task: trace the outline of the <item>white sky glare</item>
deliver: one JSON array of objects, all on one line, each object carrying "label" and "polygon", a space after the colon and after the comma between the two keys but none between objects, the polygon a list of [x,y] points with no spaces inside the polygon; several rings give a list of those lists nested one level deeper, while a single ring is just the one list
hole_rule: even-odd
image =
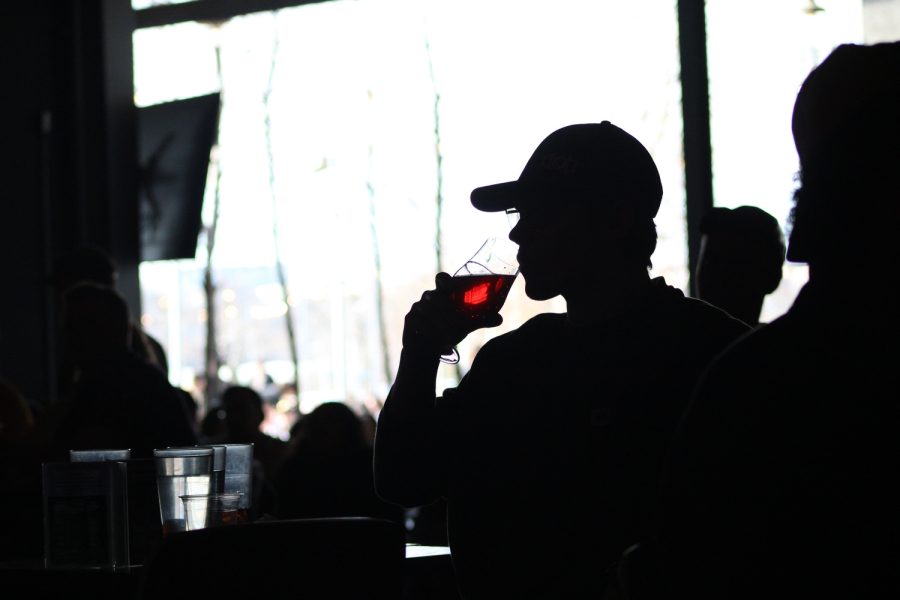
[{"label": "white sky glare", "polygon": [[[475,211],[468,202],[473,187],[516,178],[536,145],[550,132],[570,123],[610,120],[642,140],[658,163],[665,194],[657,220],[659,243],[652,273],[683,289],[688,285],[676,0],[339,0],[235,18],[217,28],[195,22],[134,32],[136,104],[144,106],[218,91],[214,47],[222,46],[223,103],[218,154],[222,171],[221,214],[213,265],[221,271],[243,267],[270,268],[274,260],[263,98],[277,38],[271,109],[276,201],[282,252],[294,301],[364,299],[334,326],[360,364],[328,367],[335,348],[313,357],[322,340],[300,340],[302,359],[325,367],[377,372],[380,357],[371,327],[375,319],[368,185],[374,192],[391,350],[396,359],[403,314],[433,281],[436,172],[434,93],[440,96],[440,150],[443,158],[445,271],[455,271],[489,235],[504,234],[505,218]],[[707,15],[715,198],[719,205],[757,204],[785,222],[797,163],[790,136],[789,115],[797,88],[809,70],[838,43],[862,41],[861,0],[818,0],[825,13],[804,15],[802,0],[707,0]],[[172,270],[197,269],[203,261],[143,265],[144,306],[155,306],[160,295],[185,294],[181,306],[198,307],[198,284],[174,289]],[[465,364],[485,338],[517,326],[535,312],[561,309],[560,303],[539,304],[527,300],[517,282],[504,309],[504,327],[472,336],[460,350]],[[783,288],[768,305],[764,320],[783,313],[806,278],[804,270],[789,267]],[[162,338],[188,335],[160,313],[147,316]],[[186,341],[170,339],[183,368],[198,363]],[[247,341],[234,361],[256,360],[266,353]],[[231,327],[255,327],[242,315],[264,314],[235,306]],[[297,310],[301,322],[315,318]],[[210,219],[209,193],[204,218]]]}]

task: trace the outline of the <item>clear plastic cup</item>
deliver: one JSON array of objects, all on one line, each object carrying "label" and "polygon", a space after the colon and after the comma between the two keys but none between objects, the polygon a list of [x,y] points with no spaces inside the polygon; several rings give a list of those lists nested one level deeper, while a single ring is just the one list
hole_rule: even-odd
[{"label": "clear plastic cup", "polygon": [[236,524],[243,522],[242,512],[239,508],[240,494],[215,494],[201,495],[186,495],[180,496],[184,506],[186,531]]},{"label": "clear plastic cup", "polygon": [[175,447],[167,447],[167,449],[174,450],[190,450],[198,448],[211,448],[213,451],[213,463],[211,475],[211,486],[210,493],[224,493],[225,470],[226,456],[226,445],[220,444],[210,444],[206,445]]},{"label": "clear plastic cup", "polygon": [[212,469],[214,461],[214,453],[212,448],[168,448],[154,450],[154,459],[156,464],[157,484],[163,533],[164,536],[185,530],[185,520],[184,505],[181,499],[182,495],[208,495],[210,491]]},{"label": "clear plastic cup", "polygon": [[224,493],[240,493],[240,509],[244,511],[246,520],[250,519],[252,503],[253,457],[253,443],[244,444],[223,444],[226,448],[225,465],[225,480]]},{"label": "clear plastic cup", "polygon": [[90,450],[69,450],[70,462],[92,462],[115,461],[126,461],[131,459],[131,449],[92,449]]}]

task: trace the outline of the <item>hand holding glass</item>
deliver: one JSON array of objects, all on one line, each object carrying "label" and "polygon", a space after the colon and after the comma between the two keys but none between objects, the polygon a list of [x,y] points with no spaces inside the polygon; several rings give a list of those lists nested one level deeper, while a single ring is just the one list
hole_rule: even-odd
[{"label": "hand holding glass", "polygon": [[[461,267],[455,272],[451,280],[450,298],[458,313],[473,319],[496,313],[501,309],[511,288],[519,269],[516,257],[517,246],[506,238],[491,237],[487,239],[476,253]],[[452,348],[448,354],[441,356],[441,363],[454,364],[460,360],[456,348]]]}]

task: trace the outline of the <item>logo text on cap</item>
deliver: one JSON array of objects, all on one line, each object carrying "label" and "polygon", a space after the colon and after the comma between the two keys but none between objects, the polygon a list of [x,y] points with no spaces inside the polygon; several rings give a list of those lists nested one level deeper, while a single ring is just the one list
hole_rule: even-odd
[{"label": "logo text on cap", "polygon": [[573,175],[576,171],[578,166],[578,162],[573,156],[553,153],[548,153],[541,161],[541,167],[546,170],[558,173],[564,175]]}]

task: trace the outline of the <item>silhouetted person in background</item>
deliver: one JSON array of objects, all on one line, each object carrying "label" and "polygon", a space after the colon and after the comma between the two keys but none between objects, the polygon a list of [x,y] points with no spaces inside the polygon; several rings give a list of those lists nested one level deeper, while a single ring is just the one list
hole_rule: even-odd
[{"label": "silhouetted person in background", "polygon": [[787,314],[743,339],[709,368],[674,445],[665,481],[658,551],[668,576],[661,597],[726,598],[804,598],[879,599],[900,597],[900,400],[898,382],[900,323],[896,290],[900,288],[896,229],[900,214],[900,43],[869,46],[841,45],[806,78],[795,101],[792,128],[801,168],[787,259],[809,263],[809,280]]},{"label": "silhouetted person in background", "polygon": [[[90,283],[114,289],[118,274],[115,264],[107,252],[94,245],[87,244],[77,247],[57,258],[51,283],[56,291],[59,305],[65,292],[73,286],[80,283]],[[156,368],[168,378],[168,364],[165,351],[160,342],[146,332],[137,320],[131,320],[130,347],[133,354]],[[60,395],[65,398],[71,389],[73,372],[70,357],[63,352],[60,367]],[[192,426],[196,432],[200,429],[197,420],[197,405],[189,393],[175,386],[180,400],[190,414]]]},{"label": "silhouetted person in background", "polygon": [[781,281],[785,252],[784,238],[777,220],[767,212],[752,206],[741,206],[733,209],[716,207],[707,212],[701,222],[701,247],[694,279],[696,297],[724,310],[731,315],[753,327],[757,326],[765,297],[776,290]]},{"label": "silhouetted person in background", "polygon": [[[60,302],[67,289],[79,283],[86,282],[104,286],[114,289],[118,275],[115,265],[109,254],[95,245],[82,245],[60,256],[55,262],[52,282]],[[132,323],[131,348],[133,353],[158,368],[166,375],[168,366],[165,353],[160,343],[145,332],[140,325]]]},{"label": "silhouetted person in background", "polygon": [[690,298],[647,273],[656,243],[655,217],[662,198],[661,180],[650,154],[634,137],[608,122],[567,126],[551,134],[537,147],[518,180],[474,189],[472,204],[482,211],[517,210],[520,219],[508,236],[519,245],[518,257],[528,297],[540,301],[563,295],[568,306],[565,314],[542,314],[484,345],[458,387],[435,398],[435,380],[441,354],[476,328],[500,324],[499,314],[473,319],[456,311],[448,293],[453,282],[447,273],[438,273],[435,290],[426,291],[406,316],[399,370],[376,427],[375,475],[378,492],[384,498],[408,507],[428,504],[441,496],[447,499],[449,540],[461,593],[467,598],[597,597],[607,585],[606,571],[641,533],[667,441],[702,368],[723,348],[748,327],[708,304]]},{"label": "silhouetted person in background", "polygon": [[288,443],[262,432],[260,427],[264,419],[263,408],[263,400],[260,394],[250,387],[234,385],[225,389],[220,400],[220,407],[209,411],[202,423],[203,438],[208,444],[223,443],[253,443],[253,497],[254,518],[266,514],[273,514],[276,508],[276,493],[273,482],[290,450]]},{"label": "silhouetted person in background", "polygon": [[223,443],[227,435],[227,426],[225,418],[225,411],[220,408],[214,408],[207,411],[200,423],[199,436],[204,444],[210,444]]},{"label": "silhouetted person in background", "polygon": [[170,446],[194,445],[197,441],[188,413],[174,389],[159,370],[133,354],[130,349],[131,321],[127,305],[122,297],[107,287],[82,282],[70,288],[63,297],[63,324],[68,353],[74,367],[74,386],[66,407],[67,411],[54,436],[54,445],[60,453],[72,449],[111,448],[131,448],[134,458],[152,456],[152,449]]},{"label": "silhouetted person in background", "polygon": [[273,481],[287,456],[290,446],[285,442],[261,431],[260,427],[264,419],[262,396],[251,388],[242,386],[231,386],[222,394],[222,407],[224,411],[225,429],[224,443],[254,443],[254,459],[260,462],[267,480]]},{"label": "silhouetted person in background", "polygon": [[349,407],[339,402],[325,402],[304,417],[302,435],[277,479],[278,517],[283,518],[304,518],[358,516],[385,518],[397,521],[402,520],[402,511],[382,501],[375,493],[372,470],[372,448],[366,441],[361,420]]}]

